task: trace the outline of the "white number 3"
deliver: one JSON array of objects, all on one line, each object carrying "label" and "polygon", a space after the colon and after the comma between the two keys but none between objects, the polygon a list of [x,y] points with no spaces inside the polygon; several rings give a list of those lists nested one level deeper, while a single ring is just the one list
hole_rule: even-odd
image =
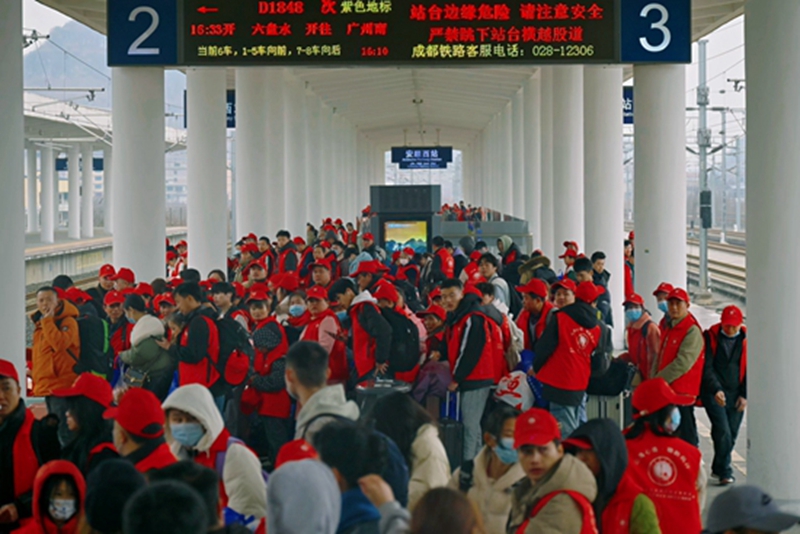
[{"label": "white number 3", "polygon": [[157,11],[151,7],[141,6],[132,10],[128,18],[130,22],[135,21],[139,14],[143,13],[151,16],[151,24],[131,45],[128,50],[128,55],[160,55],[160,48],[155,47],[147,48],[141,48],[142,43],[148,39],[157,29],[160,21],[160,18]]},{"label": "white number 3", "polygon": [[663,37],[661,43],[654,45],[650,43],[646,37],[641,37],[639,40],[642,47],[647,51],[653,53],[661,52],[667,48],[671,41],[671,31],[665,26],[669,19],[669,12],[662,4],[652,3],[645,6],[640,13],[641,18],[647,18],[648,14],[653,10],[657,11],[662,15],[660,20],[651,24],[650,29],[660,31]]}]

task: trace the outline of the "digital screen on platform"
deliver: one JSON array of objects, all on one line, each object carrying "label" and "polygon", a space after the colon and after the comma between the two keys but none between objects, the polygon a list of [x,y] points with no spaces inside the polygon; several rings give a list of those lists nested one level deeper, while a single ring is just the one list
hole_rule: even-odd
[{"label": "digital screen on platform", "polygon": [[384,248],[389,255],[394,252],[408,247],[413,248],[416,252],[421,254],[427,252],[428,248],[428,225],[427,221],[386,221],[384,224]]}]

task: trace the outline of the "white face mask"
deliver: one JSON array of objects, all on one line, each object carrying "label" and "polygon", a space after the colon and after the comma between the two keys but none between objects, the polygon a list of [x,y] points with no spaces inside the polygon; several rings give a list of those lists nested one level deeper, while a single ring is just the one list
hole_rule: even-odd
[{"label": "white face mask", "polygon": [[409,259],[407,258],[400,258],[399,260],[399,264],[403,266],[405,266],[409,263]]},{"label": "white face mask", "polygon": [[49,512],[52,518],[57,521],[67,521],[75,515],[76,511],[76,499],[51,499],[49,507]]}]

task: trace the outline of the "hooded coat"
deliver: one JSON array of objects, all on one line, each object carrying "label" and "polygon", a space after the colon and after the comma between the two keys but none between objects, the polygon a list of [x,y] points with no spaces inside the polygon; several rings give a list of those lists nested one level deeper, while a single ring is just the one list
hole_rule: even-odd
[{"label": "hooded coat", "polygon": [[[230,442],[231,436],[225,427],[222,417],[208,389],[198,384],[190,384],[177,389],[162,403],[165,412],[175,408],[196,418],[206,431],[196,446],[188,448],[175,440],[172,435],[168,417],[165,426],[165,436],[175,456],[180,460],[192,460],[217,472],[220,477],[220,494],[223,504],[227,506],[229,497],[225,482],[226,478],[226,472],[231,471],[239,474],[237,481],[240,485],[245,485],[248,491],[255,495],[262,495],[264,491],[264,480],[260,469],[252,469],[253,461],[259,463],[253,452],[240,442]],[[226,453],[221,474],[217,468],[217,456],[221,453]]]},{"label": "hooded coat", "polygon": [[80,341],[77,320],[79,313],[76,307],[68,301],[62,300],[59,304],[54,316],[45,318],[38,311],[30,317],[35,325],[33,336],[32,375],[34,386],[34,396],[41,397],[51,396],[53,390],[70,388],[77,377],[73,369],[80,355]]},{"label": "hooded coat", "polygon": [[527,284],[531,279],[536,278],[542,280],[551,285],[557,282],[558,278],[556,274],[551,268],[551,260],[543,255],[535,255],[518,267],[518,272],[520,276],[520,285]]},{"label": "hooded coat", "polygon": [[504,250],[502,256],[502,261],[503,267],[501,275],[507,282],[509,286],[514,287],[520,285],[520,277],[519,268],[523,263],[522,254],[517,244],[508,236],[504,235],[499,240],[504,244]]},{"label": "hooded coat", "polygon": [[255,477],[251,477],[249,473],[260,473],[262,467],[257,457],[253,454],[240,454],[242,447],[231,448],[229,454],[234,455],[236,460],[228,464],[226,458],[226,468],[221,476],[228,498],[227,508],[247,518],[252,518],[247,524],[260,524],[267,516],[266,496],[266,487],[262,482],[260,485],[255,483]]},{"label": "hooded coat", "polygon": [[121,360],[135,369],[148,372],[151,376],[174,371],[173,364],[169,352],[158,346],[155,340],[161,340],[165,338],[165,329],[163,323],[156,317],[149,315],[144,315],[134,326],[131,333],[131,348],[118,354]]},{"label": "hooded coat", "polygon": [[[526,477],[515,487],[512,496],[512,507],[507,528],[508,533],[513,534],[529,518],[532,511],[540,500],[553,492],[569,490],[582,494],[590,503],[595,500],[597,493],[597,485],[593,474],[581,461],[570,455],[565,455],[544,478],[535,483]],[[525,534],[580,534],[583,523],[583,515],[577,503],[568,494],[558,494],[543,507],[528,523]]]},{"label": "hooded coat", "polygon": [[597,477],[598,494],[593,506],[601,534],[660,534],[661,531],[654,503],[646,495],[641,487],[627,474],[628,462],[628,454],[625,440],[617,424],[612,419],[593,419],[582,425],[571,434],[570,438],[581,438],[590,442],[600,464],[600,473]]},{"label": "hooded coat", "polygon": [[[77,467],[69,461],[63,460],[55,460],[44,465],[38,472],[34,483],[33,500],[32,504],[33,510],[32,521],[16,532],[20,534],[75,534],[78,530],[78,524],[84,506],[86,491],[86,487],[84,479]],[[77,490],[77,503],[75,515],[59,528],[50,517],[47,509],[42,509],[42,492],[47,482],[51,477],[60,475],[71,477]]]},{"label": "hooded coat", "polygon": [[[346,400],[344,387],[340,384],[325,387],[312,395],[306,404],[299,408],[296,424],[295,439],[304,439],[310,443],[315,433],[336,417],[346,418],[354,421],[358,420],[360,413],[359,406],[355,402]],[[334,417],[321,417],[327,414]]]},{"label": "hooded coat", "polygon": [[341,507],[341,495],[339,487],[330,468],[315,459],[285,463],[271,475],[267,493],[268,516],[268,533],[293,534],[334,534],[337,530],[340,521]]},{"label": "hooded coat", "polygon": [[434,488],[447,486],[451,471],[447,454],[440,438],[437,427],[431,424],[423,424],[418,428],[416,437],[411,446],[411,457],[408,510],[413,510],[417,502],[430,490]]}]

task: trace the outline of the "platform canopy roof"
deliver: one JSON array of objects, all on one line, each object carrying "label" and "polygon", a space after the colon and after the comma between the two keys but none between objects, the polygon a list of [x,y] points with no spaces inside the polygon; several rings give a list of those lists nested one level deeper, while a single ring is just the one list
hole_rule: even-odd
[{"label": "platform canopy roof", "polygon": [[[461,147],[471,142],[496,114],[502,111],[519,89],[524,81],[536,71],[535,67],[511,67],[448,68],[292,68],[292,74],[301,80],[329,106],[333,108],[377,145],[383,147],[422,142],[420,132],[424,132],[424,143],[435,143],[438,138],[441,143]],[[700,39],[743,13],[745,0],[692,0],[692,39]],[[48,6],[104,34],[106,30],[106,0],[36,0],[42,4]],[[232,69],[228,75],[230,88],[234,86],[234,75]]]}]

